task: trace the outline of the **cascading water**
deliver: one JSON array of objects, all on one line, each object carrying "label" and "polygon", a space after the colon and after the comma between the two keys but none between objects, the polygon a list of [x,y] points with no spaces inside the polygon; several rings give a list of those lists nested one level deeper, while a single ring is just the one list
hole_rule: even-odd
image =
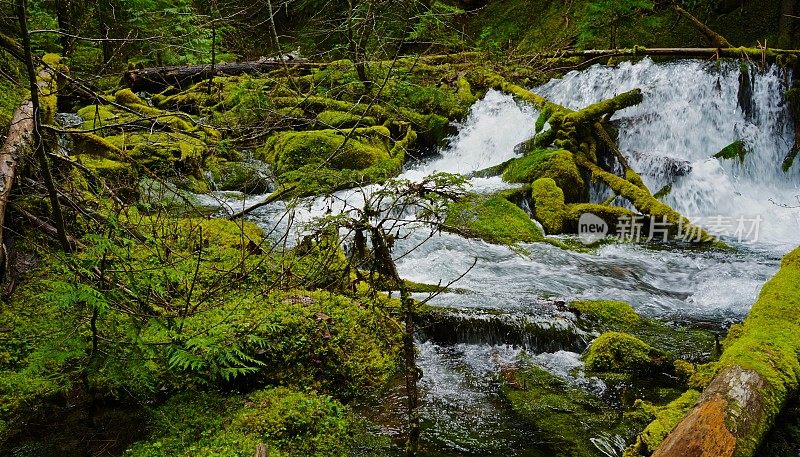
[{"label": "cascading water", "polygon": [[[712,319],[718,322],[741,319],[755,299],[762,284],[776,271],[779,256],[800,242],[800,210],[778,205],[798,205],[796,186],[800,165],[784,174],[779,166],[794,139],[789,114],[782,98],[785,77],[776,67],[762,71],[752,66],[747,67],[751,78],[746,111],[739,105],[740,64],[687,61],[659,64],[646,59],[612,68],[600,66],[572,73],[533,90],[558,103],[576,109],[636,87],[643,89],[643,103],[616,113],[620,149],[653,191],[672,183],[666,202],[684,214],[700,218],[700,225],[713,218],[732,223],[739,217],[761,217],[758,240],[744,245],[728,238],[741,249],[734,253],[655,248],[633,244],[608,244],[589,254],[566,251],[543,243],[523,246],[527,253],[449,234],[434,237],[412,251],[427,235],[419,232],[397,242],[398,269],[402,277],[423,283],[445,283],[467,272],[455,286],[460,291],[441,294],[431,303],[463,310],[478,309],[525,315],[569,326],[568,318],[551,304],[553,299],[606,298],[629,300],[640,313],[662,318]],[[514,361],[521,349],[502,345],[421,341],[419,363],[422,370],[424,439],[437,449],[511,455],[524,451],[534,456],[524,430],[514,425],[496,395],[496,372]],[[437,171],[467,174],[514,158],[513,146],[532,136],[537,111],[514,101],[511,97],[491,90],[482,101],[477,102],[455,136],[439,156],[409,168],[401,177],[416,180]],[[359,207],[368,189],[341,191],[332,198],[309,200],[286,216],[286,205],[278,202],[252,212],[252,219],[279,235],[311,218],[351,206]],[[571,382],[596,391],[604,388],[600,382],[574,375],[582,367],[577,353],[561,351],[534,355],[528,360]],[[735,140],[742,140],[750,152],[741,164],[711,156]],[[475,178],[469,181],[474,192],[489,192],[509,186],[497,178]],[[594,437],[598,449],[610,456],[620,451],[617,437]],[[232,206],[237,209],[252,203],[237,201]]]},{"label": "cascading water", "polygon": [[[763,71],[754,65],[731,62],[712,63],[694,60],[660,64],[645,59],[637,63],[624,62],[615,68],[596,66],[582,72],[574,72],[537,88],[537,92],[564,106],[576,109],[634,88],[642,88],[644,103],[618,112],[612,117],[620,126],[619,147],[654,192],[671,182],[670,169],[686,164],[692,171],[679,170],[671,192],[664,200],[674,208],[723,235],[734,236],[738,219],[752,220],[760,216],[758,227],[758,245],[781,253],[800,244],[800,231],[795,229],[800,221],[800,210],[787,209],[779,205],[800,206],[797,198],[800,169],[796,164],[785,174],[780,165],[794,141],[794,132],[783,94],[787,87],[787,75],[775,65]],[[741,164],[736,160],[722,160],[711,157],[726,146],[740,139],[749,152]]]}]

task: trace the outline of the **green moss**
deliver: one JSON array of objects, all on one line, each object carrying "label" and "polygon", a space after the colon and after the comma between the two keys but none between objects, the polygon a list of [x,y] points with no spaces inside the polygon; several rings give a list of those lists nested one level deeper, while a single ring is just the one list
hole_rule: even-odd
[{"label": "green moss", "polygon": [[131,90],[126,88],[118,91],[114,94],[114,100],[118,103],[124,105],[141,105],[146,106],[146,104],[141,98],[134,94]]},{"label": "green moss", "polygon": [[691,410],[699,399],[700,393],[695,390],[688,390],[677,399],[664,406],[654,406],[645,402],[638,401],[638,405],[655,418],[637,437],[636,442],[627,449],[624,454],[625,457],[633,457],[641,455],[649,455],[657,449],[666,437]]},{"label": "green moss", "polygon": [[347,112],[325,110],[317,115],[316,120],[319,123],[325,128],[349,128],[371,126],[376,124],[376,118],[368,116],[363,117],[358,114]]},{"label": "green moss", "polygon": [[606,332],[593,341],[583,356],[588,370],[602,372],[610,371],[639,373],[650,372],[665,365],[666,361],[665,354],[631,335],[619,332]]},{"label": "green moss", "polygon": [[199,179],[203,178],[201,171],[204,160],[210,152],[205,142],[186,134],[174,132],[173,133],[160,132],[149,134],[137,133],[109,136],[104,139],[121,151],[123,156],[131,159],[135,165],[147,167],[157,172],[172,175],[176,173],[188,173]]},{"label": "green moss", "polygon": [[116,185],[122,186],[127,183],[129,186],[135,179],[135,170],[131,167],[129,163],[91,155],[76,155],[77,160],[93,172],[102,177],[108,178]]},{"label": "green moss", "polygon": [[521,242],[533,242],[542,240],[543,236],[540,230],[525,212],[500,194],[486,195],[469,194],[458,202],[450,204],[445,221],[445,229],[469,237],[480,238],[491,243],[511,244]]},{"label": "green moss", "polygon": [[732,160],[737,160],[740,162],[744,162],[744,160],[749,151],[746,146],[745,142],[741,140],[737,140],[730,144],[725,147],[717,153],[712,156],[718,158]]},{"label": "green moss", "polygon": [[690,221],[669,206],[653,197],[646,188],[640,187],[626,179],[604,170],[592,162],[582,158],[580,164],[590,170],[594,179],[598,179],[604,182],[617,194],[630,201],[637,210],[644,214],[655,217],[658,222],[667,222],[673,225],[671,232],[676,234],[679,226],[685,233],[692,234],[694,238],[706,243],[715,241],[715,238],[699,227],[694,226]]},{"label": "green moss", "polygon": [[586,194],[585,184],[575,163],[571,152],[563,150],[534,149],[524,156],[509,163],[503,174],[503,178],[506,182],[521,183],[530,183],[541,178],[551,178],[565,193],[566,201],[571,202],[582,201]]},{"label": "green moss", "polygon": [[642,413],[624,414],[608,405],[592,394],[569,384],[538,367],[533,366],[514,372],[504,373],[505,383],[500,391],[510,403],[515,413],[532,427],[534,434],[546,443],[544,446],[551,449],[555,455],[568,455],[578,457],[595,457],[599,451],[590,438],[606,434],[619,434],[625,439],[631,439],[638,429],[645,426],[647,418]]},{"label": "green moss", "polygon": [[536,121],[535,126],[535,131],[537,134],[541,132],[546,124],[549,120],[552,114],[552,110],[548,107],[544,107],[546,108],[542,109]]},{"label": "green moss", "polygon": [[569,308],[580,313],[580,315],[587,317],[607,327],[614,327],[620,329],[628,329],[641,323],[641,318],[628,302],[609,300],[577,300],[569,303]]},{"label": "green moss", "polygon": [[249,194],[262,194],[268,192],[272,186],[271,173],[266,165],[258,161],[227,161],[221,160],[207,167],[213,174],[216,190],[229,191],[237,191]]},{"label": "green moss", "polygon": [[[726,347],[719,361],[719,368],[738,366],[757,372],[768,382],[769,388],[763,390],[767,421],[758,425],[759,431],[750,436],[759,436],[768,430],[771,419],[780,411],[789,393],[797,390],[800,373],[800,362],[797,357],[800,352],[800,247],[788,254],[783,258],[779,272],[763,286],[759,295],[742,327],[736,330],[738,334]],[[746,446],[753,450],[756,443],[747,442]]]},{"label": "green moss", "polygon": [[355,170],[365,169],[383,160],[389,159],[389,131],[384,127],[379,126],[361,129],[356,129],[345,145],[345,135],[335,130],[323,130],[279,133],[270,138],[262,150],[263,157],[275,166],[277,173],[282,174],[297,170],[306,165],[315,165],[336,170],[348,169]]},{"label": "green moss", "polygon": [[570,204],[566,206],[567,218],[575,226],[570,229],[577,230],[577,222],[581,215],[586,213],[590,213],[599,217],[608,224],[610,233],[614,233],[614,229],[621,218],[630,217],[636,215],[633,211],[622,207],[602,204],[586,203],[578,203],[576,204]]},{"label": "green moss", "polygon": [[83,133],[75,132],[71,134],[74,147],[74,152],[77,154],[91,155],[99,157],[106,157],[110,156],[119,157],[123,152],[116,146],[102,137],[91,133]]},{"label": "green moss", "polygon": [[135,444],[124,454],[128,457],[190,456],[194,457],[227,456],[251,456],[259,443],[264,444],[271,455],[290,456],[316,455],[325,456],[345,455],[354,443],[355,424],[341,403],[327,396],[280,387],[275,387],[255,392],[245,397],[235,395],[227,397],[208,393],[189,393],[176,396],[163,405],[150,409],[152,436],[146,441]]},{"label": "green moss", "polygon": [[564,193],[554,180],[549,178],[540,178],[533,182],[531,193],[534,206],[534,216],[542,225],[547,234],[557,234],[562,233],[564,221],[566,214],[564,202]]}]

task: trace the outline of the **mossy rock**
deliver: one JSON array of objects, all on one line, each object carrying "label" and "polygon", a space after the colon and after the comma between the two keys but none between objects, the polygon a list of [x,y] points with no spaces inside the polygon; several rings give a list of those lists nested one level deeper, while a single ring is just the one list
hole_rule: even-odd
[{"label": "mossy rock", "polygon": [[317,114],[316,121],[324,128],[350,128],[372,126],[377,123],[375,118],[370,116],[362,116],[356,113],[327,110]]},{"label": "mossy rock", "polygon": [[511,202],[501,194],[484,195],[470,194],[464,197],[459,201],[449,205],[444,225],[446,230],[469,237],[479,238],[491,243],[508,244],[540,241],[544,239],[541,230],[531,219],[526,212]]},{"label": "mossy rock", "polygon": [[601,454],[591,438],[607,435],[620,435],[626,440],[630,439],[647,424],[649,416],[640,411],[622,413],[591,393],[571,385],[541,368],[533,366],[516,371],[504,373],[505,382],[501,392],[511,405],[513,411],[532,427],[535,435],[548,444],[555,455],[566,455],[578,457],[594,457]]},{"label": "mossy rock", "polygon": [[587,332],[624,332],[637,338],[649,345],[665,353],[668,358],[682,358],[692,363],[706,363],[715,355],[716,347],[716,337],[710,330],[683,326],[672,326],[660,321],[640,316],[629,303],[623,301],[609,300],[577,300],[567,304],[568,308],[578,316],[577,326]]},{"label": "mossy rock", "polygon": [[131,159],[135,165],[146,167],[163,175],[190,174],[199,179],[203,179],[202,172],[204,160],[211,153],[206,143],[194,137],[180,133],[157,132],[152,134],[134,133],[126,133],[106,137],[105,140],[123,152],[123,156]]},{"label": "mossy rock", "polygon": [[747,147],[745,142],[741,140],[737,140],[726,146],[712,157],[717,158],[731,160],[737,160],[741,163],[743,163],[747,155],[750,151]]},{"label": "mossy rock", "polygon": [[578,222],[582,214],[590,213],[600,218],[608,225],[609,233],[612,234],[617,232],[617,225],[621,219],[633,217],[636,213],[628,209],[619,206],[591,203],[578,203],[574,204],[570,204],[566,206],[567,220],[568,221],[565,225],[565,230],[571,232],[578,232]]},{"label": "mossy rock", "polygon": [[272,136],[261,151],[262,157],[275,166],[278,175],[297,170],[306,165],[313,165],[336,170],[363,170],[381,161],[390,159],[389,148],[390,133],[388,129],[382,126],[355,129],[345,144],[345,133],[334,130],[319,130],[292,132],[282,132]]},{"label": "mossy rock", "polygon": [[584,181],[578,169],[571,152],[564,150],[534,149],[522,157],[510,162],[502,175],[504,181],[515,183],[530,183],[542,178],[552,178],[564,192],[565,202],[572,203],[585,201],[587,194]]},{"label": "mossy rock", "polygon": [[568,304],[569,309],[578,313],[580,317],[587,318],[607,328],[629,329],[640,324],[642,319],[629,303],[624,301],[608,300],[576,300]]},{"label": "mossy rock", "polygon": [[216,190],[227,191],[238,191],[247,194],[261,194],[269,192],[274,188],[274,180],[272,174],[267,165],[259,161],[221,161],[208,167],[212,174]]},{"label": "mossy rock", "polygon": [[91,155],[97,157],[121,157],[122,151],[117,146],[100,136],[90,133],[82,133],[76,132],[71,134],[73,145],[73,153],[79,155]]},{"label": "mossy rock", "polygon": [[622,332],[606,332],[595,339],[583,355],[587,370],[599,372],[646,373],[652,373],[670,364],[666,354],[633,336]]},{"label": "mossy rock", "polygon": [[114,95],[114,100],[118,103],[124,105],[147,105],[144,101],[130,90],[129,88],[118,90]]},{"label": "mossy rock", "polygon": [[543,226],[547,234],[558,234],[563,232],[564,225],[566,214],[564,199],[564,193],[552,178],[540,178],[533,182],[531,190],[531,195],[534,206],[534,216]]}]

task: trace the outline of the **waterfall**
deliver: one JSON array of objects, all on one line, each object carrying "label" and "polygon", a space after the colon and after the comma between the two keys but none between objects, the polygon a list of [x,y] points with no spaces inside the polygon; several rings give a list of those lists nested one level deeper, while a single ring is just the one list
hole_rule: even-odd
[{"label": "waterfall", "polygon": [[[523,359],[577,386],[600,394],[606,387],[596,379],[582,377],[580,353],[585,335],[573,331],[554,302],[579,298],[609,298],[629,301],[640,313],[659,318],[731,322],[744,317],[763,284],[777,269],[780,255],[800,243],[800,210],[783,206],[799,205],[797,184],[800,166],[796,165],[786,174],[779,167],[794,139],[790,116],[782,96],[787,76],[775,66],[764,70],[734,62],[712,63],[696,61],[657,63],[645,59],[615,67],[596,66],[552,81],[532,90],[574,110],[633,88],[642,88],[644,102],[616,113],[612,119],[619,131],[619,147],[653,192],[670,183],[673,187],[664,201],[704,226],[712,218],[762,217],[760,236],[754,243],[740,243],[730,236],[725,239],[740,249],[736,252],[659,248],[638,244],[608,244],[588,253],[567,251],[545,243],[527,244],[513,248],[445,233],[427,239],[427,229],[397,240],[394,251],[401,276],[412,281],[442,285],[462,276],[455,290],[439,294],[429,302],[451,314],[420,333],[418,364],[421,370],[423,440],[437,450],[513,454],[536,449],[538,439],[520,426],[497,396],[497,373]],[[436,171],[468,174],[515,158],[514,145],[532,137],[537,111],[505,94],[493,90],[475,104],[445,148],[423,162],[410,164],[400,177],[416,181]],[[334,214],[360,207],[376,186],[340,191],[331,197],[309,198],[292,207],[280,201],[255,210],[249,217],[278,239],[288,232],[289,245],[300,236],[304,223],[326,214]],[[743,162],[713,158],[720,149],[740,139],[749,151]],[[498,177],[469,179],[472,192],[492,192],[510,186]],[[621,437],[600,435],[591,438],[597,448],[607,455],[619,454]],[[240,209],[263,200],[266,196],[231,200],[224,204]],[[596,186],[591,193],[598,199],[608,190]]]},{"label": "waterfall", "polygon": [[[660,63],[645,59],[635,63],[625,62],[616,67],[596,66],[581,72],[574,72],[535,89],[539,93],[564,106],[577,109],[634,88],[642,88],[644,99],[641,104],[618,112],[611,118],[619,127],[619,147],[653,192],[672,182],[672,191],[665,199],[673,208],[722,235],[732,236],[739,218],[750,221],[760,217],[757,246],[770,248],[782,254],[800,243],[800,231],[795,229],[800,221],[800,209],[783,207],[798,206],[800,167],[796,164],[785,174],[781,169],[781,163],[794,141],[794,131],[784,94],[789,76],[775,65],[763,70],[754,65],[730,61],[713,63],[694,60]],[[743,161],[712,158],[720,149],[740,139],[749,152]]]}]

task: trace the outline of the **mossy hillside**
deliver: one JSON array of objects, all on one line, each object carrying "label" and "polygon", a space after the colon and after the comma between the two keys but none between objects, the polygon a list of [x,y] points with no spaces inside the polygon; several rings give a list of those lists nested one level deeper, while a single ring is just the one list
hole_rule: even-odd
[{"label": "mossy hillside", "polygon": [[149,408],[151,436],[145,441],[133,444],[124,455],[128,457],[151,457],[184,456],[189,457],[224,456],[251,456],[259,444],[264,445],[269,455],[286,456],[303,456],[308,455],[331,456],[345,455],[354,446],[363,430],[343,405],[328,396],[281,387],[274,387],[244,395],[223,396],[218,394],[201,392],[182,394],[172,398],[162,405]]},{"label": "mossy hillside", "polygon": [[[588,1],[582,0],[565,4],[536,0],[499,0],[490,2],[473,15],[466,16],[469,34],[479,47],[489,49],[513,49],[524,52],[559,49],[574,42],[580,33],[580,28],[585,19]],[[778,43],[778,23],[781,15],[780,2],[768,2],[760,7],[739,2],[717,2],[710,0],[702,0],[694,3],[688,9],[710,27],[734,43],[755,46],[759,40]],[[632,47],[636,45],[655,47],[708,47],[709,41],[687,21],[679,16],[670,8],[658,8],[642,19],[635,18],[627,24],[618,28],[618,47]],[[609,36],[606,32],[582,37],[579,44],[586,49],[606,49],[609,45]]]},{"label": "mossy hillside", "polygon": [[558,234],[563,232],[564,221],[566,214],[564,200],[564,194],[562,190],[553,179],[547,178],[540,178],[533,182],[531,189],[531,197],[534,207],[534,216],[542,225],[547,234]]},{"label": "mossy hillside", "polygon": [[445,230],[460,234],[469,237],[479,238],[491,243],[508,244],[539,241],[543,240],[543,235],[540,229],[531,219],[526,212],[507,199],[503,193],[487,195],[468,194],[460,200],[449,205],[444,224]]},{"label": "mossy hillside", "polygon": [[663,406],[655,406],[641,400],[637,401],[637,406],[643,409],[654,417],[653,421],[637,436],[635,442],[625,450],[623,457],[629,457],[648,456],[657,449],[666,437],[691,410],[699,399],[700,393],[695,390],[688,390],[679,397],[668,404]]},{"label": "mossy hillside", "polygon": [[[332,271],[328,259],[344,259],[337,242],[283,257],[267,249],[259,228],[252,224],[215,219],[167,217],[162,213],[144,215],[131,208],[122,219],[110,218],[105,228],[113,234],[121,224],[122,239],[101,237],[92,232],[82,237],[74,266],[67,267],[65,258],[51,255],[46,241],[38,240],[18,247],[43,259],[29,271],[0,314],[9,329],[0,347],[0,413],[9,433],[15,432],[28,415],[43,411],[48,401],[73,391],[74,386],[86,381],[96,398],[122,401],[152,399],[163,393],[224,385],[246,389],[271,383],[325,390],[345,399],[364,394],[373,386],[382,385],[396,370],[400,339],[391,314],[397,303],[360,289],[342,296],[341,284],[319,281],[317,285],[331,290],[299,290],[298,283],[313,288],[313,282],[301,278],[322,278],[321,273]],[[101,289],[74,272],[73,268],[90,268],[102,259],[114,289]],[[96,327],[104,339],[99,343],[102,350],[86,372],[82,367],[91,351],[91,334],[88,323],[95,305],[101,308]],[[220,283],[221,271],[227,275],[225,283]]]},{"label": "mossy hillside", "polygon": [[583,355],[587,370],[601,372],[649,373],[670,365],[666,354],[631,335],[619,332],[606,332],[594,340]]}]

